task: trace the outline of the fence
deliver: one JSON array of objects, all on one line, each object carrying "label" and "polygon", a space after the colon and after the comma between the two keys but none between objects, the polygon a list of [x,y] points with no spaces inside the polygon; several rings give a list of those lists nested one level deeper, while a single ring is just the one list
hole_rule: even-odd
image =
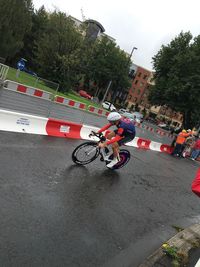
[{"label": "fence", "polygon": [[9,68],[9,67],[5,65],[0,63],[0,82],[3,82],[6,78]]}]

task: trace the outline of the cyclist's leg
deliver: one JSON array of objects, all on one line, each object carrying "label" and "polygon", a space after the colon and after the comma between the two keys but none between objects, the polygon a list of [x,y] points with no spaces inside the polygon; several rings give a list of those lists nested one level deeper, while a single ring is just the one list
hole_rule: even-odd
[{"label": "cyclist's leg", "polygon": [[128,135],[126,136],[122,139],[118,141],[118,145],[121,146],[133,140],[135,136],[133,133],[132,135]]},{"label": "cyclist's leg", "polygon": [[116,158],[119,156],[119,146],[118,142],[114,142],[112,145],[113,153],[113,157]]},{"label": "cyclist's leg", "polygon": [[[113,153],[113,157],[116,158],[118,156],[119,152],[119,146],[117,142],[116,142],[111,145],[112,147]],[[107,136],[106,135],[107,139],[111,140],[112,138],[116,136],[116,131],[114,131],[110,132]]]}]

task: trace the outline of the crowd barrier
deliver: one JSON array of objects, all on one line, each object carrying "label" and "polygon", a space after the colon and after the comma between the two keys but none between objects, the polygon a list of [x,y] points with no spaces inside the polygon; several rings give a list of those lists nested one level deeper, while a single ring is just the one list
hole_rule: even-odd
[{"label": "crowd barrier", "polygon": [[86,110],[86,104],[79,102],[66,98],[58,96],[56,96],[54,100],[54,102],[68,106],[74,107],[79,109]]},{"label": "crowd barrier", "polygon": [[[64,121],[50,118],[46,118],[15,112],[4,110],[0,110],[0,130],[5,131],[27,133],[45,135],[68,138],[72,138],[88,140],[94,140],[94,137],[89,138],[89,134],[92,130],[96,132],[99,128],[87,125]],[[137,137],[132,141],[126,144],[129,146],[133,146],[139,148],[157,151],[162,152],[171,153],[172,149],[169,145],[159,143],[149,140]]]},{"label": "crowd barrier", "polygon": [[173,138],[173,135],[169,133],[163,131],[159,129],[158,129],[145,125],[144,124],[135,122],[135,126],[140,127],[138,128],[142,128],[151,132],[156,133],[162,136],[165,136]]},{"label": "crowd barrier", "polygon": [[50,93],[36,88],[30,86],[26,86],[22,84],[12,81],[6,80],[3,87],[7,89],[11,90],[31,96],[42,98],[47,100],[51,100],[53,96],[54,95]]},{"label": "crowd barrier", "polygon": [[88,110],[89,112],[97,114],[97,115],[108,116],[108,115],[110,112],[104,110],[93,106],[88,106]]},{"label": "crowd barrier", "polygon": [[46,127],[47,121],[48,123],[48,118],[38,117],[40,116],[34,116],[26,114],[20,113],[4,110],[0,110],[0,130],[4,131],[8,131],[26,133],[32,134],[47,135]]},{"label": "crowd barrier", "polygon": [[[29,87],[19,83],[7,80],[4,83],[4,88],[6,88],[25,94],[32,96],[43,98],[48,100],[52,100],[53,98],[53,94],[38,89],[33,87]],[[91,113],[101,116],[108,116],[109,112],[104,110],[100,108],[95,107],[91,105],[87,108],[86,104],[63,97],[56,95],[54,99],[55,104],[56,103],[83,110],[87,110]],[[173,135],[169,133],[163,131],[143,124],[135,122],[135,126],[160,135],[169,137],[173,138]]]}]

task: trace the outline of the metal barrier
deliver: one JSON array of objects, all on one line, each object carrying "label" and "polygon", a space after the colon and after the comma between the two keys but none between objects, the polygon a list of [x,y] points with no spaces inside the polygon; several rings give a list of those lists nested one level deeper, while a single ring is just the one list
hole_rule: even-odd
[{"label": "metal barrier", "polygon": [[88,111],[95,114],[103,116],[108,116],[109,112],[104,110],[100,108],[95,107],[90,105],[89,107],[88,105]]},{"label": "metal barrier", "polygon": [[32,96],[43,98],[47,100],[52,100],[53,98],[53,94],[36,88],[29,86],[23,85],[25,84],[20,84],[16,82],[8,80],[4,81],[4,88],[15,91],[26,94]]},{"label": "metal barrier", "polygon": [[0,63],[0,81],[2,82],[6,79],[9,68],[8,66]]}]

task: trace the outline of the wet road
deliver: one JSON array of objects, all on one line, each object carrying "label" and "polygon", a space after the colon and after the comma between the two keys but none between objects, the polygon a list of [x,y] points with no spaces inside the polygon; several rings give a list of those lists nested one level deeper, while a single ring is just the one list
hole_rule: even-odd
[{"label": "wet road", "polygon": [[0,218],[0,258],[1,266],[7,267],[14,266],[47,266],[92,267],[97,266],[136,267],[151,253],[176,232],[172,225],[184,227],[199,221],[200,201],[190,190],[191,183],[199,164],[185,159],[176,159],[166,154],[129,148],[132,158],[128,165],[117,172],[107,170],[102,162],[98,160],[86,167],[78,167],[71,162],[71,152],[82,141],[42,136],[0,132],[0,201],[1,205]]}]

